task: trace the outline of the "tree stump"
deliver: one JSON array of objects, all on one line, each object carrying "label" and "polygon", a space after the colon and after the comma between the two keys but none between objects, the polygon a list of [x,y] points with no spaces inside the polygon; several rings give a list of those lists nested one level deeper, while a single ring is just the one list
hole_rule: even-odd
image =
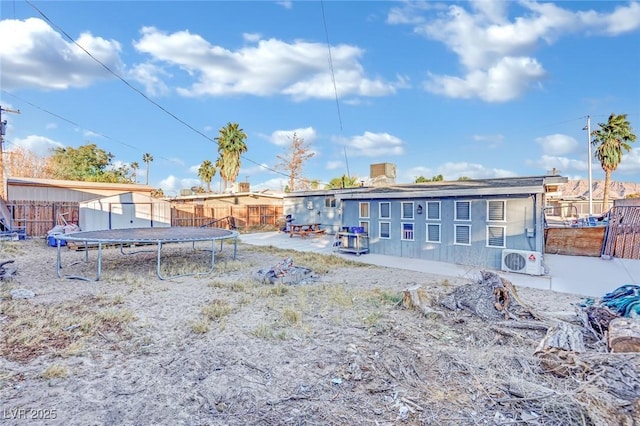
[{"label": "tree stump", "polygon": [[431,296],[419,285],[415,285],[404,290],[403,289],[402,302],[402,306],[407,309],[416,309],[426,316],[441,316],[440,313],[431,308],[433,301]]},{"label": "tree stump", "polygon": [[636,319],[623,317],[619,317],[611,320],[608,326],[608,336],[607,343],[610,351],[614,353],[631,352],[640,352],[640,319]]}]

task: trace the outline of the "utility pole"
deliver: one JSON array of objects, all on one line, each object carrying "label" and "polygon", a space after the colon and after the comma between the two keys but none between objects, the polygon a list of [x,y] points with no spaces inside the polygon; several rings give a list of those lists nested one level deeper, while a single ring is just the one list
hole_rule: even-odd
[{"label": "utility pole", "polygon": [[588,183],[589,187],[588,189],[589,211],[589,217],[593,216],[593,206],[592,185],[593,187],[592,180],[592,146],[590,136],[591,138],[590,121],[590,117],[591,116],[587,115],[587,125],[582,130],[587,130],[588,150]]},{"label": "utility pole", "polygon": [[6,129],[7,121],[2,119],[2,112],[8,112],[13,113],[20,114],[20,110],[15,110],[4,108],[0,106],[0,181],[1,185],[0,192],[0,197],[6,198],[6,185],[4,157],[4,137],[6,133]]}]

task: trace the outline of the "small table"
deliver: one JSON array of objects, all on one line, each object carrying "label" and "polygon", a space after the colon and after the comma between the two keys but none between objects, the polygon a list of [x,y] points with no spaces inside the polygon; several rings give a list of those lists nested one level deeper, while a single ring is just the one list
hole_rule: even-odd
[{"label": "small table", "polygon": [[320,229],[320,224],[318,223],[302,224],[298,224],[290,223],[290,239],[294,235],[298,235],[303,238],[310,234],[320,234],[324,233],[324,229]]}]

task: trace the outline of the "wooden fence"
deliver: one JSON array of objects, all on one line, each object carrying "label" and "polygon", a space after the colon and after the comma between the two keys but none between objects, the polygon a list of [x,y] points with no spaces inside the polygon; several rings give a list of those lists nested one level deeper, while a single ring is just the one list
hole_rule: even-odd
[{"label": "wooden fence", "polygon": [[[217,219],[233,216],[242,229],[277,227],[280,223],[283,215],[283,207],[279,205],[238,205],[206,206],[191,204],[174,204],[171,208],[171,225],[196,227],[205,225]],[[45,202],[23,201],[11,201],[6,203],[13,221],[13,227],[25,231],[27,237],[44,237],[51,228],[65,223],[79,225],[79,202]]]}]

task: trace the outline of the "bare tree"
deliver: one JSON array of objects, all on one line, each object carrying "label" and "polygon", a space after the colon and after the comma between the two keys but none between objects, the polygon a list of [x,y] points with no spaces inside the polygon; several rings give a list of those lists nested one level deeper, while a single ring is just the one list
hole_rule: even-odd
[{"label": "bare tree", "polygon": [[305,142],[303,138],[299,137],[294,133],[290,143],[287,148],[285,155],[276,155],[280,162],[275,166],[277,170],[286,171],[289,177],[288,186],[289,191],[293,191],[297,189],[307,189],[310,185],[310,181],[303,178],[304,163],[316,154],[310,150],[310,144]]},{"label": "bare tree", "polygon": [[44,178],[53,178],[54,174],[54,169],[50,157],[41,158],[28,149],[19,147],[5,153],[5,165],[8,176],[21,177]]}]

